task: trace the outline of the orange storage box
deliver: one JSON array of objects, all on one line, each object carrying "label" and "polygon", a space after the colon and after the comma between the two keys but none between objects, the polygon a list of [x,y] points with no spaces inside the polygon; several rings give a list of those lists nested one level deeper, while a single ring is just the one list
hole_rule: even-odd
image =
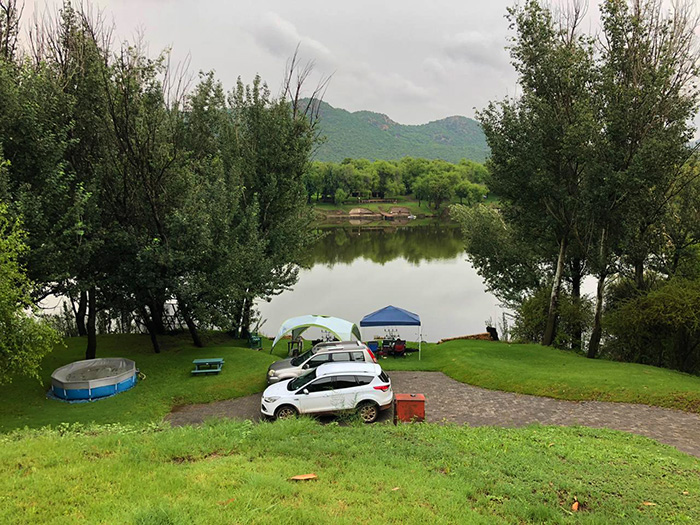
[{"label": "orange storage box", "polygon": [[395,394],[394,421],[395,425],[398,421],[405,422],[423,422],[425,419],[425,396],[422,394]]}]

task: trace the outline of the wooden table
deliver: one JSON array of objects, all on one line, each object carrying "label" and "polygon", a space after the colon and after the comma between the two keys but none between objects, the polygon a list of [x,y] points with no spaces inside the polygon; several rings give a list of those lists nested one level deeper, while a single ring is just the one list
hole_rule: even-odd
[{"label": "wooden table", "polygon": [[195,375],[200,374],[218,374],[221,370],[223,366],[224,362],[224,358],[202,358],[193,360],[193,364],[195,365],[195,369],[190,372]]}]

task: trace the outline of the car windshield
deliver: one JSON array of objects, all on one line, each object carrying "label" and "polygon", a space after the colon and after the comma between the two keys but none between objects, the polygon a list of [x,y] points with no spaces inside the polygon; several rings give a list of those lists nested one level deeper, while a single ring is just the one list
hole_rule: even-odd
[{"label": "car windshield", "polygon": [[291,360],[291,364],[294,366],[299,366],[303,363],[315,353],[312,349],[296,357]]},{"label": "car windshield", "polygon": [[305,374],[296,378],[292,380],[288,383],[287,388],[290,391],[296,390],[304,386],[316,378],[316,369],[314,368]]}]

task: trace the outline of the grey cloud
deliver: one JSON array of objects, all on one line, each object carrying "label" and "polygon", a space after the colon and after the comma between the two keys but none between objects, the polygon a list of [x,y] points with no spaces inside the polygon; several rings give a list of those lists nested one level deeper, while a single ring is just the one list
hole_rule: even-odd
[{"label": "grey cloud", "polygon": [[357,93],[363,93],[365,100],[373,98],[380,100],[391,99],[395,102],[399,100],[411,103],[418,103],[428,101],[431,97],[429,90],[422,86],[417,84],[410,79],[396,72],[384,71],[377,71],[365,62],[355,64],[344,70],[340,70],[333,82],[342,82],[346,90]]},{"label": "grey cloud", "polygon": [[335,60],[330,50],[323,44],[317,40],[300,34],[295,25],[275,13],[270,12],[265,14],[261,22],[253,31],[254,37],[259,44],[277,58],[287,59],[291,56],[298,45],[302,56],[314,61],[323,68],[332,68]]},{"label": "grey cloud", "polygon": [[433,79],[440,81],[444,79],[448,76],[448,72],[445,66],[442,61],[434,57],[431,57],[424,60],[422,66],[424,71],[428,73]]},{"label": "grey cloud", "polygon": [[505,40],[502,36],[487,35],[477,32],[470,31],[457,34],[449,38],[443,49],[446,56],[452,60],[458,62],[465,62],[471,65],[491,67],[495,69],[502,69],[509,66],[507,50],[504,49],[505,45]]}]

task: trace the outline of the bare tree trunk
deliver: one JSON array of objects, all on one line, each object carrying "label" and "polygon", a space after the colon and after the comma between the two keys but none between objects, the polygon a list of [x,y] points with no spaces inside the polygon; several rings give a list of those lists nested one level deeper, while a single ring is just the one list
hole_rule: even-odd
[{"label": "bare tree trunk", "polygon": [[[572,260],[571,268],[572,284],[572,297],[576,305],[580,305],[581,293],[581,284],[583,276],[582,266],[582,262],[580,258],[576,257]],[[573,328],[571,349],[576,351],[580,351],[582,346],[582,339],[583,327],[581,323],[577,321]]]},{"label": "bare tree trunk", "polygon": [[249,330],[250,320],[251,306],[251,302],[248,298],[244,298],[242,306],[241,318],[240,333],[240,337],[243,339],[247,339],[250,334]]},{"label": "bare tree trunk", "polygon": [[150,337],[154,352],[159,355],[160,351],[160,347],[157,338],[156,330],[155,325],[153,321],[153,317],[149,313],[146,307],[141,307],[141,315],[145,324]]},{"label": "bare tree trunk", "polygon": [[602,335],[602,313],[605,285],[605,281],[607,277],[606,243],[607,233],[607,227],[602,227],[600,235],[598,261],[597,263],[599,268],[596,295],[596,301],[593,326],[587,354],[587,357],[592,359],[597,357],[599,350],[600,342]]},{"label": "bare tree trunk", "polygon": [[204,346],[198,333],[196,325],[190,314],[189,310],[184,302],[178,298],[178,304],[180,308],[180,311],[184,319],[195,346],[200,348]]},{"label": "bare tree trunk", "polygon": [[230,334],[232,337],[237,338],[240,336],[240,328],[242,313],[243,304],[243,300],[237,300],[234,302],[234,306],[232,318],[232,326]]},{"label": "bare tree trunk", "polygon": [[598,277],[596,293],[596,303],[595,308],[594,321],[588,350],[587,357],[592,359],[597,357],[602,333],[602,311],[605,286],[606,274],[602,273]]},{"label": "bare tree trunk", "polygon": [[546,326],[543,340],[543,344],[547,346],[552,344],[554,340],[558,306],[559,297],[564,266],[568,241],[568,239],[565,235],[560,242],[560,246],[556,270],[553,283],[552,288]]},{"label": "bare tree trunk", "polygon": [[155,299],[150,302],[148,306],[151,314],[151,319],[153,328],[156,334],[160,335],[164,335],[166,331],[165,325],[163,320],[164,314],[164,302],[159,299]]},{"label": "bare tree trunk", "polygon": [[96,290],[93,286],[87,293],[87,305],[88,309],[87,316],[87,346],[85,355],[86,359],[94,359],[96,356],[96,313],[97,315],[96,306]]},{"label": "bare tree trunk", "polygon": [[76,314],[76,324],[79,336],[83,336],[87,335],[87,330],[85,322],[85,318],[87,310],[88,299],[86,291],[80,291],[80,297],[78,307]]},{"label": "bare tree trunk", "polygon": [[641,291],[645,289],[644,270],[644,260],[637,260],[634,264],[635,278],[635,282],[637,289]]}]

